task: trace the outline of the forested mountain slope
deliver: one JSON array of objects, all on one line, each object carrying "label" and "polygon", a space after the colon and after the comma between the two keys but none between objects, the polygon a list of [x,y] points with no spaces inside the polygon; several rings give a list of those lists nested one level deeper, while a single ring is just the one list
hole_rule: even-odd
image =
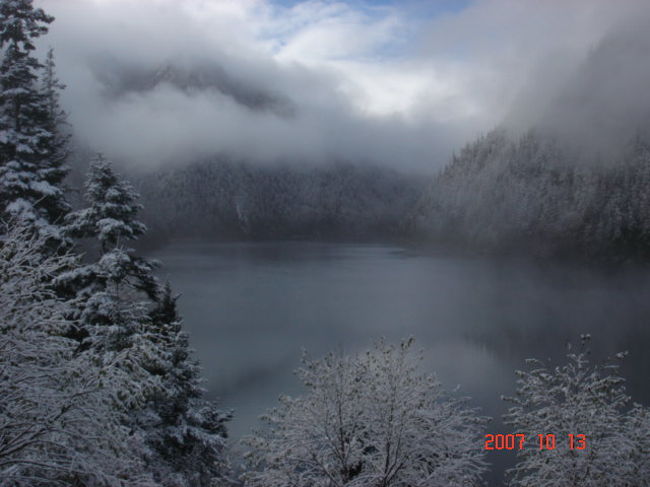
[{"label": "forested mountain slope", "polygon": [[590,49],[582,61],[570,64],[564,79],[548,65],[538,72],[498,129],[465,146],[434,179],[419,205],[414,220],[416,229],[427,238],[446,241],[491,252],[516,250],[539,255],[578,255],[588,258],[604,257],[620,259],[648,257],[650,245],[650,103],[645,93],[650,73],[647,61],[650,44],[647,19],[639,18],[620,29],[611,31]]},{"label": "forested mountain slope", "polygon": [[586,257],[607,256],[648,256],[650,248],[650,146],[648,138],[637,134],[617,155],[606,158],[571,150],[551,136],[530,132],[516,139],[503,130],[496,130],[466,146],[435,179],[419,204],[415,222],[416,228],[428,238],[455,242],[489,251],[523,250],[540,255],[578,253]]},{"label": "forested mountain slope", "polygon": [[216,157],[189,165],[161,170],[136,178],[136,186],[143,196],[144,218],[150,229],[151,240],[190,236],[194,237],[262,239],[278,238],[360,239],[398,236],[402,234],[405,217],[412,211],[424,187],[417,177],[402,175],[396,171],[368,165],[356,165],[344,163],[305,166],[287,165],[253,165]]}]

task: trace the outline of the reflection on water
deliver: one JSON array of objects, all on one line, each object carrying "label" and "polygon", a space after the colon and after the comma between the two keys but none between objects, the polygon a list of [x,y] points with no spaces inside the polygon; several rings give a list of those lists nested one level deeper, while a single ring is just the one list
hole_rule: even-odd
[{"label": "reflection on water", "polygon": [[[507,407],[499,397],[514,391],[514,368],[522,368],[524,357],[561,358],[568,343],[582,333],[592,333],[595,358],[628,349],[631,353],[621,371],[628,380],[628,390],[636,401],[650,403],[650,354],[645,353],[650,345],[650,269],[587,267],[516,260],[470,258],[444,255],[419,255],[389,246],[285,242],[275,243],[178,244],[162,249],[154,255],[165,263],[162,273],[182,295],[179,304],[191,341],[203,365],[210,395],[221,397],[223,405],[236,411],[230,430],[235,440],[255,425],[257,416],[275,404],[278,394],[299,392],[292,374],[304,346],[314,357],[333,349],[354,352],[381,336],[394,341],[413,335],[426,355],[426,367],[436,372],[448,389],[460,384],[462,393],[473,397],[487,415],[499,417]],[[504,456],[489,458],[501,470]],[[501,428],[497,420],[490,430]]]}]

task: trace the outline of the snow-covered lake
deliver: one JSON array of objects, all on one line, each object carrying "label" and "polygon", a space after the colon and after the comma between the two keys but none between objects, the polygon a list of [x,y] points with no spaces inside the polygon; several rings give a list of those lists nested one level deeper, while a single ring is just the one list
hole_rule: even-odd
[{"label": "snow-covered lake", "polygon": [[463,394],[472,396],[488,416],[501,416],[506,407],[499,397],[514,390],[514,369],[523,367],[524,357],[560,358],[566,353],[566,343],[582,333],[591,333],[595,358],[626,350],[631,352],[621,371],[628,380],[628,392],[638,401],[650,404],[650,269],[611,267],[588,267],[546,262],[460,257],[443,254],[423,255],[391,246],[283,242],[275,243],[178,243],[157,251],[154,256],[165,263],[160,275],[170,279],[176,291],[182,294],[179,303],[191,341],[203,365],[210,395],[220,397],[224,407],[236,410],[230,431],[235,440],[256,424],[256,417],[275,404],[278,394],[299,392],[291,371],[298,365],[302,346],[316,357],[330,350],[356,351],[381,335],[393,341],[413,335],[426,357],[426,368],[436,372],[448,389],[460,385]]}]

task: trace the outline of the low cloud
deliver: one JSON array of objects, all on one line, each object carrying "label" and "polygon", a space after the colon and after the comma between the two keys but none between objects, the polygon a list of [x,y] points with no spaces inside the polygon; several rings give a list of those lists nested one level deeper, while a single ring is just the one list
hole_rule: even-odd
[{"label": "low cloud", "polygon": [[[614,4],[604,0],[556,2],[477,1],[454,11],[426,9],[416,0],[375,7],[359,2],[307,1],[288,6],[266,0],[129,0],[42,0],[37,3],[58,18],[43,43],[55,47],[60,77],[68,86],[63,98],[78,141],[144,168],[216,153],[259,162],[286,160],[314,163],[335,158],[379,163],[405,169],[433,170],[445,163],[453,150],[504,121],[518,127],[539,123],[576,125],[571,114],[549,108],[559,99],[583,88],[596,91],[592,106],[624,107],[644,85],[636,82],[605,88],[580,77],[579,69],[595,49],[648,10],[640,0]],[[644,79],[649,62],[642,52],[633,52],[625,62],[642,66],[628,71],[629,78]],[[596,75],[607,77],[607,69]]]}]

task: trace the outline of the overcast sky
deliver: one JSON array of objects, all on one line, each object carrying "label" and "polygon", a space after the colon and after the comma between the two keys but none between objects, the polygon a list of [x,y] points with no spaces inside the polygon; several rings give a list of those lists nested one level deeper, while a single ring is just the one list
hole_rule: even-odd
[{"label": "overcast sky", "polygon": [[[93,148],[141,166],[152,166],[171,160],[185,161],[196,156],[220,152],[258,161],[297,160],[311,163],[333,158],[373,161],[406,169],[432,169],[442,166],[454,149],[505,120],[513,126],[530,125],[567,84],[575,83],[576,71],[601,40],[646,16],[647,2],[632,0],[547,0],[399,0],[301,1],[279,0],[36,0],[36,4],[57,17],[43,43],[55,47],[60,77],[68,86],[63,99],[78,138]],[[154,73],[169,65],[186,71],[218,66],[234,86],[275,99],[276,109],[261,109],[249,106],[232,93],[211,89],[184,90],[164,82],[140,91],[114,92],[110,88],[130,70]],[[640,52],[641,62],[648,68],[647,52]]]}]

